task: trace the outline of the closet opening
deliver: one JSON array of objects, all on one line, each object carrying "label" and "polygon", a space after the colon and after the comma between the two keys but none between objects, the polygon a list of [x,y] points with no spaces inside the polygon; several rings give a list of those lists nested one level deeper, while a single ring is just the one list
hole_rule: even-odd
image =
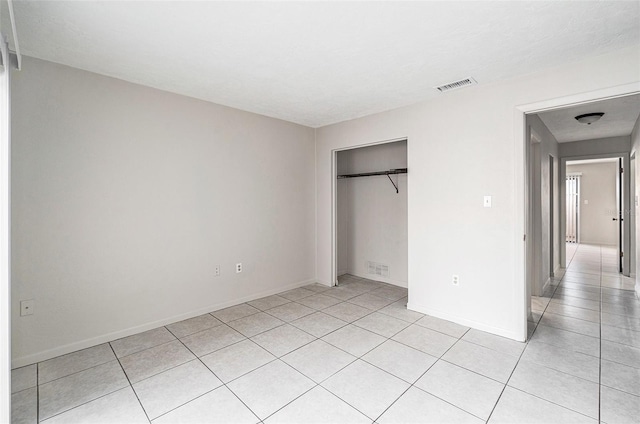
[{"label": "closet opening", "polygon": [[408,271],[407,166],[407,139],[402,139],[354,148],[334,151],[334,263],[333,284],[337,285],[358,279],[366,279],[402,287],[408,287]]}]

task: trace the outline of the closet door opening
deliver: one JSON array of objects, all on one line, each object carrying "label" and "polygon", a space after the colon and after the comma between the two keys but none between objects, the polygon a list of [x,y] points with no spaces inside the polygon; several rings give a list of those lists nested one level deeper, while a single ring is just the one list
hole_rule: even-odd
[{"label": "closet door opening", "polygon": [[407,140],[397,141],[338,151],[335,157],[336,184],[335,189],[335,281],[337,285],[357,279],[366,279],[404,287],[408,286],[407,177]]}]

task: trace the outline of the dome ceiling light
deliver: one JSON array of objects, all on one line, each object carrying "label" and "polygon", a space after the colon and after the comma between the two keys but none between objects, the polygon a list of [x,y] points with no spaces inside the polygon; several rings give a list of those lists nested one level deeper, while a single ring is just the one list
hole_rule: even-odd
[{"label": "dome ceiling light", "polygon": [[575,118],[579,123],[589,125],[599,120],[604,114],[605,113],[599,112],[595,113],[593,113],[583,114],[575,117]]}]

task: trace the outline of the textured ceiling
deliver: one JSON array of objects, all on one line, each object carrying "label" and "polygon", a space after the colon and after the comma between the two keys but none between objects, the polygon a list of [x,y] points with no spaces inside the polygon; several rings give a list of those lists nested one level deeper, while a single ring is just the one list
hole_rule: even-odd
[{"label": "textured ceiling", "polygon": [[[538,115],[559,143],[619,136],[626,136],[630,135],[640,114],[640,95],[632,95],[623,97],[611,99],[540,113]],[[581,124],[574,119],[577,115],[599,112],[605,113],[601,119],[590,125]]]},{"label": "textured ceiling", "polygon": [[[225,105],[315,127],[387,110],[444,95],[431,87],[470,76],[484,84],[622,48],[640,44],[640,2],[580,2],[306,2],[114,1],[14,1],[20,45],[23,54]],[[2,23],[6,34],[7,23],[5,10]]]}]

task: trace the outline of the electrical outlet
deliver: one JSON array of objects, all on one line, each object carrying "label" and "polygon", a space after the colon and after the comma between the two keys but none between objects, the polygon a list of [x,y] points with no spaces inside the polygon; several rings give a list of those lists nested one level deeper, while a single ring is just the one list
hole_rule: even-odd
[{"label": "electrical outlet", "polygon": [[222,274],[221,273],[220,265],[216,265],[215,268],[215,276],[218,277]]},{"label": "electrical outlet", "polygon": [[241,273],[243,269],[242,263],[237,263],[236,266],[236,273]]},{"label": "electrical outlet", "polygon": [[34,300],[25,300],[20,302],[20,316],[34,315]]},{"label": "electrical outlet", "polygon": [[452,278],[452,283],[454,286],[458,286],[459,284],[459,276],[457,275],[453,275]]}]

